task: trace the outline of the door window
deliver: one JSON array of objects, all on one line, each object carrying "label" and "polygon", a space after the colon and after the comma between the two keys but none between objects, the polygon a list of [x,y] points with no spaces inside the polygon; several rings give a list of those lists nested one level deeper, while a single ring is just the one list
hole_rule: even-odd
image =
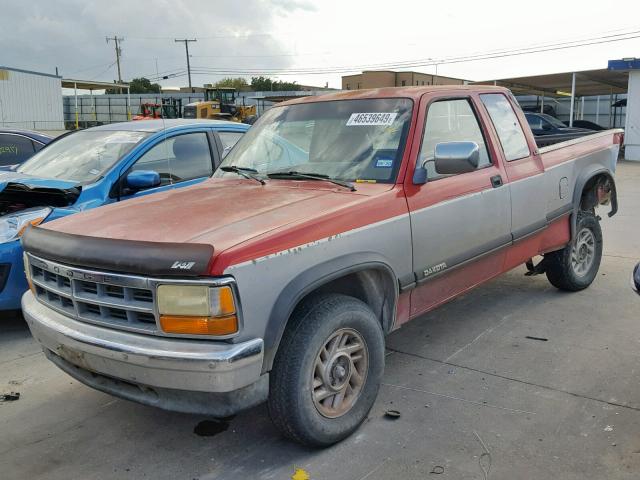
[{"label": "door window", "polygon": [[451,100],[437,101],[431,104],[428,111],[423,140],[418,160],[420,165],[424,164],[429,179],[440,178],[444,176],[437,173],[435,169],[434,155],[436,145],[440,143],[465,141],[474,142],[479,146],[480,155],[478,168],[484,168],[492,163],[490,159],[484,138],[476,116],[468,99],[453,99]]},{"label": "door window", "polygon": [[35,151],[31,139],[18,135],[14,135],[0,134],[0,166],[12,165],[21,163],[25,160],[33,155]]},{"label": "door window", "polygon": [[514,111],[506,96],[502,94],[482,94],[481,98],[488,112],[495,127],[507,161],[517,160],[529,156],[530,154],[525,135]]},{"label": "door window", "polygon": [[222,157],[223,159],[231,149],[238,141],[243,135],[243,132],[238,132],[224,131],[222,132],[218,132],[219,137],[222,143],[223,148]]},{"label": "door window", "polygon": [[154,146],[141,157],[132,167],[129,171],[150,170],[160,173],[161,185],[168,185],[192,179],[209,176],[213,173],[212,160],[206,133],[198,132],[171,137]]}]

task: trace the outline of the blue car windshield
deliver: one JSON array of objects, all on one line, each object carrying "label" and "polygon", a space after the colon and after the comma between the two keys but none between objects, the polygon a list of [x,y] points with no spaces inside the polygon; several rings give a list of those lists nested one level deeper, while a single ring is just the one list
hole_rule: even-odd
[{"label": "blue car windshield", "polygon": [[147,132],[127,131],[87,130],[74,133],[51,144],[36,154],[17,168],[17,172],[42,178],[53,178],[63,180],[73,181],[84,184],[91,183],[99,178],[150,133]]},{"label": "blue car windshield", "polygon": [[[289,171],[325,175],[337,180],[391,183],[395,181],[402,157],[410,123],[413,101],[405,98],[380,98],[304,103],[270,108],[243,137],[224,159],[222,166],[252,169],[260,176],[273,175]],[[219,169],[214,176],[218,177],[234,175]]]}]

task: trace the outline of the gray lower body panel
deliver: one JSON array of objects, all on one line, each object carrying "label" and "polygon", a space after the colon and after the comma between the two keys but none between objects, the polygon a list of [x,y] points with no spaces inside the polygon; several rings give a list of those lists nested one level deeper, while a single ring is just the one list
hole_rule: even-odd
[{"label": "gray lower body panel", "polygon": [[47,358],[72,377],[84,384],[103,392],[124,399],[165,410],[191,414],[205,415],[221,418],[230,416],[264,402],[268,396],[269,374],[262,375],[258,381],[245,387],[229,392],[200,392],[143,386],[92,372],[72,364],[48,349],[44,349]]},{"label": "gray lower body panel", "polygon": [[208,401],[212,403],[208,413],[223,416],[259,403],[266,398],[268,378],[261,374],[263,359],[263,342],[260,338],[237,344],[204,340],[188,340],[158,337],[115,330],[74,320],[39,303],[30,291],[22,299],[23,314],[34,337],[42,346],[48,358],[68,373],[87,385],[121,397],[166,409],[201,413]]}]

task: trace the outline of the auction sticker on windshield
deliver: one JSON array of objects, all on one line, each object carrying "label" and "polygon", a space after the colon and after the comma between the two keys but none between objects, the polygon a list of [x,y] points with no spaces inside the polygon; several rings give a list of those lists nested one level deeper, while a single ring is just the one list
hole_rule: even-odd
[{"label": "auction sticker on windshield", "polygon": [[348,126],[357,126],[361,125],[372,126],[391,126],[398,113],[369,113],[363,112],[361,113],[353,113],[350,117],[346,124]]}]

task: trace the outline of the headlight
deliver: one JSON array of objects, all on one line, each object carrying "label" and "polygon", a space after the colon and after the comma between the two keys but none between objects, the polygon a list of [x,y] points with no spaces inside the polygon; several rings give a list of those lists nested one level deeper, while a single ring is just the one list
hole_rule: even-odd
[{"label": "headlight", "polygon": [[38,225],[44,221],[51,212],[51,208],[39,208],[32,208],[0,217],[0,243],[8,242],[19,238],[25,231],[28,225]]},{"label": "headlight", "polygon": [[182,334],[223,336],[233,334],[238,331],[238,324],[236,308],[233,293],[229,286],[211,287],[204,285],[159,285],[157,289],[157,299],[161,328],[165,333]]}]

